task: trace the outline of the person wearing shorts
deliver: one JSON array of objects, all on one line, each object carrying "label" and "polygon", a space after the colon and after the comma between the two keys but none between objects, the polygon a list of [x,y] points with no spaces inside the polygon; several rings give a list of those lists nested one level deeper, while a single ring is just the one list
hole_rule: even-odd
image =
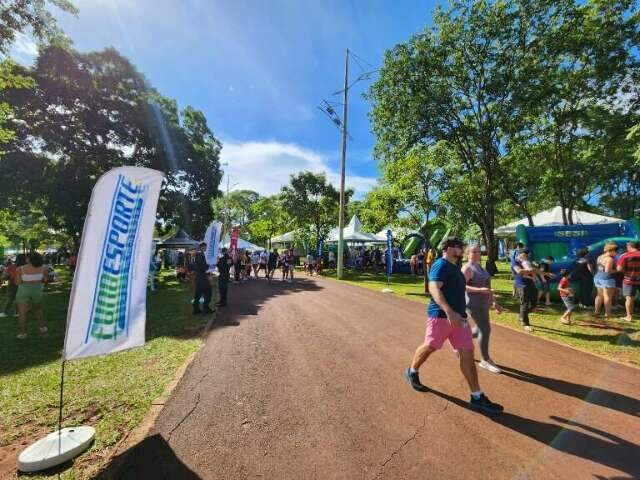
[{"label": "person wearing shorts", "polygon": [[617,270],[623,274],[622,294],[625,298],[626,317],[622,318],[630,323],[633,319],[634,304],[637,293],[640,291],[640,241],[631,241],[627,243],[627,252],[618,258]]},{"label": "person wearing shorts", "polygon": [[463,243],[455,237],[449,237],[442,242],[443,256],[433,264],[429,277],[429,291],[431,295],[431,301],[428,307],[425,340],[416,350],[410,367],[405,370],[405,378],[414,390],[422,392],[429,390],[420,381],[418,371],[432,353],[440,349],[446,339],[457,352],[459,352],[460,368],[471,390],[470,407],[491,414],[500,414],[503,410],[502,406],[489,400],[480,388],[474,358],[474,348],[471,330],[467,321],[465,292],[466,288],[465,278],[458,265],[463,253]]},{"label": "person wearing shorts", "polygon": [[27,255],[27,264],[17,269],[17,274],[16,279],[18,286],[16,294],[16,301],[19,319],[19,332],[16,338],[23,340],[27,338],[26,327],[26,321],[29,310],[33,311],[39,325],[40,333],[46,333],[48,329],[44,324],[42,306],[42,302],[44,285],[47,280],[44,269],[42,256],[36,252],[32,252]]},{"label": "person wearing shorts", "polygon": [[278,261],[279,257],[278,251],[279,250],[275,249],[269,253],[268,257],[267,268],[267,273],[266,271],[268,281],[271,281],[274,273],[277,268]]},{"label": "person wearing shorts", "polygon": [[287,255],[287,260],[289,276],[288,282],[292,282],[294,278],[294,273],[295,259],[293,249],[290,249]]},{"label": "person wearing shorts", "polygon": [[[265,278],[267,275],[267,264],[269,255],[267,251],[263,250],[260,254],[258,272],[262,270],[264,270]],[[257,277],[258,276],[256,272],[256,279]]]},{"label": "person wearing shorts", "polygon": [[562,269],[560,272],[560,279],[558,283],[558,292],[566,308],[565,312],[561,318],[561,324],[570,325],[572,313],[576,308],[574,292],[570,287],[570,280],[569,282],[570,272],[566,269]]},{"label": "person wearing shorts", "polygon": [[597,295],[595,300],[594,317],[598,317],[603,306],[604,306],[604,319],[608,321],[611,317],[612,302],[616,291],[616,280],[615,276],[616,272],[615,261],[614,259],[618,248],[616,243],[607,243],[604,247],[604,253],[597,258],[596,265],[597,272],[594,277],[594,284],[597,290]]}]

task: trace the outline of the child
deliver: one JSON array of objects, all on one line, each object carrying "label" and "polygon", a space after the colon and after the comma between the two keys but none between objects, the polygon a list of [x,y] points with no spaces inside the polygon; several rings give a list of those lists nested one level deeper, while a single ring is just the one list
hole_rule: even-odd
[{"label": "child", "polygon": [[547,256],[541,263],[539,267],[539,276],[540,282],[539,291],[538,302],[540,302],[544,296],[546,301],[544,305],[551,306],[550,295],[550,285],[549,280],[556,276],[550,272],[551,266],[555,259],[551,256]]},{"label": "child", "polygon": [[574,294],[570,286],[569,280],[570,272],[566,269],[562,269],[560,272],[560,276],[561,278],[558,284],[558,290],[559,294],[565,305],[567,310],[561,318],[561,323],[567,325],[571,325],[571,316],[574,309],[575,309]]}]

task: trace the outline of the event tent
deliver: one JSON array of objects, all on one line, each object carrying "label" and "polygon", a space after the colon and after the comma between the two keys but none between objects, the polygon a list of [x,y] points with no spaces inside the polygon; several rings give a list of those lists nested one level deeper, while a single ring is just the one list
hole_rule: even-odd
[{"label": "event tent", "polygon": [[192,238],[183,230],[179,228],[176,233],[171,236],[163,241],[159,242],[156,246],[157,248],[172,249],[197,249],[200,242]]},{"label": "event tent", "polygon": [[[343,240],[349,242],[376,243],[380,243],[387,240],[381,240],[374,235],[374,234],[362,231],[362,224],[355,214],[348,225],[343,228]],[[336,227],[330,231],[326,242],[338,242],[339,236],[339,229]]]},{"label": "event tent", "polygon": [[274,244],[286,244],[293,243],[295,240],[295,236],[293,231],[291,231],[275,237],[271,238],[271,243]]},{"label": "event tent", "polygon": [[[563,225],[562,214],[562,208],[559,206],[540,212],[532,217],[534,226],[554,226]],[[622,219],[582,211],[574,210],[573,215],[574,224],[602,224],[624,222]],[[530,226],[527,217],[522,219],[497,228],[494,231],[498,237],[506,237],[515,235],[516,229],[519,225]]]},{"label": "event tent", "polygon": [[[239,237],[238,240],[237,246],[239,250],[261,251],[265,250],[264,248],[256,245]],[[221,243],[221,248],[230,248],[230,236],[226,235]]]}]

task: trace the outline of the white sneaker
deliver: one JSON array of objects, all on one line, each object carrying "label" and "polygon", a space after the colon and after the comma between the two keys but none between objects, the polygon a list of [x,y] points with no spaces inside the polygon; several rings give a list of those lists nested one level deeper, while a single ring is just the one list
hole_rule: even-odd
[{"label": "white sneaker", "polygon": [[494,373],[498,374],[502,372],[500,368],[493,363],[492,361],[487,361],[483,360],[479,362],[479,367],[483,368],[493,373]]},{"label": "white sneaker", "polygon": [[6,313],[2,312],[0,312],[0,318],[4,318],[7,317]]},{"label": "white sneaker", "polygon": [[533,327],[529,325],[526,325],[523,327],[525,331],[529,332],[533,332],[534,330],[534,328]]}]

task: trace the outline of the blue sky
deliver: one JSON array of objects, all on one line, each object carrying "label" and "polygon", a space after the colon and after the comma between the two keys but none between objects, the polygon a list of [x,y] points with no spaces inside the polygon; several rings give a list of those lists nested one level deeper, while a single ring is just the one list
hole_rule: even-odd
[{"label": "blue sky", "polygon": [[[210,126],[223,143],[223,161],[227,162],[232,188],[251,188],[263,194],[274,193],[287,183],[290,174],[302,169],[324,171],[337,186],[340,148],[340,133],[324,114],[316,108],[323,99],[341,102],[341,97],[331,95],[342,88],[344,69],[344,52],[347,47],[377,68],[381,63],[384,51],[425,28],[431,21],[431,14],[439,0],[365,0],[351,1],[328,0],[313,2],[300,0],[75,0],[80,12],[78,18],[59,14],[61,26],[81,52],[113,46],[130,59],[160,92],[177,100],[181,107],[191,105],[205,112]],[[355,188],[360,196],[375,183],[377,168],[371,154],[374,143],[367,114],[369,106],[361,96],[370,82],[361,82],[350,91],[349,130],[354,140],[348,144],[347,167],[347,184]],[[22,37],[14,50],[18,56],[28,57],[35,49]],[[352,79],[361,71],[359,65],[351,63]]]}]

